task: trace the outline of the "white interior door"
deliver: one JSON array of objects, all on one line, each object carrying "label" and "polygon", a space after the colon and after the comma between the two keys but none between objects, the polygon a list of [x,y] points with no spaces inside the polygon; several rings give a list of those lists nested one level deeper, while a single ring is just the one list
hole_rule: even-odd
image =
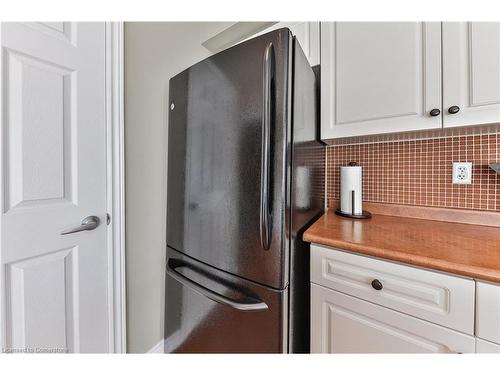
[{"label": "white interior door", "polygon": [[[3,348],[33,351],[106,352],[110,351],[110,303],[108,281],[108,255],[106,245],[106,146],[105,105],[105,23],[53,23],[3,23],[1,30],[2,58],[2,121],[1,144],[2,150],[0,286],[2,297],[1,323]],[[64,235],[60,232],[80,226],[83,218],[96,215],[101,222],[95,229]]]}]

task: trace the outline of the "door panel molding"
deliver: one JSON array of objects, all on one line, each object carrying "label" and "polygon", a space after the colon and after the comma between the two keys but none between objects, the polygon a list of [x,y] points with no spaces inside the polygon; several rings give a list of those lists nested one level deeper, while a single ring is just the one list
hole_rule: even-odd
[{"label": "door panel molding", "polygon": [[[6,301],[6,324],[8,328],[6,338],[6,346],[14,348],[37,347],[42,348],[48,346],[56,352],[79,352],[79,328],[77,316],[79,299],[78,294],[78,246],[77,246],[10,263],[5,265]],[[61,305],[59,309],[50,309],[55,305]],[[50,324],[57,319],[58,326]],[[51,292],[43,294],[45,290]],[[30,308],[25,308],[28,303]],[[57,299],[53,298],[56,293]]]},{"label": "door panel molding", "polygon": [[55,38],[67,41],[77,47],[76,32],[75,22],[27,22],[26,24],[31,27],[38,30],[43,32]]},{"label": "door panel molding", "polygon": [[[45,61],[35,56],[29,56],[10,49],[3,48],[4,77],[6,88],[3,100],[6,111],[3,128],[5,153],[5,178],[4,213],[16,208],[24,207],[29,208],[41,205],[72,202],[77,205],[75,183],[72,178],[72,160],[76,157],[72,138],[75,132],[76,112],[75,96],[77,89],[77,71],[71,68],[61,66],[50,61]],[[50,95],[37,95],[37,86],[51,87]],[[24,110],[25,106],[36,107],[36,116]],[[38,172],[42,168],[50,170],[45,175]]]}]

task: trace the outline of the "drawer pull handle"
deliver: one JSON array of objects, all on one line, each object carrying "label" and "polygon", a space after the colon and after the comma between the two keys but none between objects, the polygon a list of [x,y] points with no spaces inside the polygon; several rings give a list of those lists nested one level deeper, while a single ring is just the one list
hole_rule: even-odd
[{"label": "drawer pull handle", "polygon": [[375,279],[371,282],[371,286],[376,290],[381,290],[383,289],[383,285],[379,280]]},{"label": "drawer pull handle", "polygon": [[432,109],[430,112],[430,116],[436,117],[434,116],[439,116],[441,111],[439,110],[441,109]]}]

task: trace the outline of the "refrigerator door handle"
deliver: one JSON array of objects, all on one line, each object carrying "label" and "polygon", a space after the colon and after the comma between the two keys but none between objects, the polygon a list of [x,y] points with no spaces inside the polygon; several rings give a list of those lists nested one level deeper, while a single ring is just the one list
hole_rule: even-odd
[{"label": "refrigerator door handle", "polygon": [[269,211],[269,194],[270,172],[270,153],[271,131],[272,103],[272,82],[274,73],[273,69],[274,65],[274,48],[272,43],[268,43],[264,52],[263,67],[263,102],[262,125],[262,141],[261,164],[260,218],[260,234],[261,244],[264,250],[270,249],[271,235],[271,215]]},{"label": "refrigerator door handle", "polygon": [[[239,300],[234,300],[207,288],[183,275],[176,270],[177,268],[190,266],[188,264],[178,260],[171,258],[167,262],[167,274],[169,275],[180,283],[215,302],[225,305],[244,312],[253,312],[267,310],[268,306],[266,303],[255,298],[247,296],[243,299]],[[191,266],[189,268],[195,271]]]}]

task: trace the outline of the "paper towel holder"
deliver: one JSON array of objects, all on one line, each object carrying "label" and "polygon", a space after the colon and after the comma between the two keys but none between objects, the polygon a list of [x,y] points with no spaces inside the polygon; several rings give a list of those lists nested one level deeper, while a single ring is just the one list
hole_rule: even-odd
[{"label": "paper towel holder", "polygon": [[[345,212],[343,211],[339,208],[335,210],[335,214],[344,217],[358,219],[368,219],[372,217],[371,213],[367,211],[363,210],[361,214],[356,214],[354,213],[355,201],[355,192],[353,189],[351,192],[351,203],[352,211],[351,213]],[[357,166],[357,162],[349,162],[349,166]]]},{"label": "paper towel holder", "polygon": [[335,210],[335,214],[336,214],[343,217],[357,219],[368,219],[372,217],[372,215],[370,212],[363,210],[361,214],[347,213],[340,210],[342,209],[339,208]]}]

